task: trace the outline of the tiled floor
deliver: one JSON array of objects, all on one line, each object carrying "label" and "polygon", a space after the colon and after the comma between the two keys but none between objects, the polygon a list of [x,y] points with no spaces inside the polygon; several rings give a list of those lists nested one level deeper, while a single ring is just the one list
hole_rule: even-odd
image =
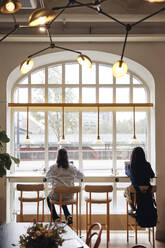
[{"label": "tiled floor", "polygon": [[[130,232],[129,240],[130,239],[129,244],[127,244],[126,236],[126,232],[122,231],[111,231],[111,237],[110,235],[111,242],[110,240],[109,248],[131,248],[135,245],[134,241],[134,237],[133,232]],[[152,248],[152,245],[149,243],[148,238],[148,233],[144,232],[138,232],[138,244],[145,246],[147,248]],[[106,248],[106,233],[104,232],[103,231],[101,243],[99,247],[100,248]],[[155,248],[165,248],[165,243],[164,243],[157,241],[155,243]],[[84,241],[85,236],[85,232],[82,232],[82,238]]]}]

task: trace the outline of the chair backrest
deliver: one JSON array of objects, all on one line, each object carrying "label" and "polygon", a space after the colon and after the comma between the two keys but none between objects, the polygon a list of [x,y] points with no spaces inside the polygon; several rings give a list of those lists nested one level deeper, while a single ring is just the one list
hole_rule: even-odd
[{"label": "chair backrest", "polygon": [[37,194],[37,198],[39,201],[39,194],[40,194],[39,192],[44,190],[44,184],[17,184],[17,187],[16,187],[19,192],[20,190],[20,194],[21,202],[23,197],[23,193],[24,191],[28,192],[33,191],[31,192],[36,192]]},{"label": "chair backrest", "polygon": [[105,193],[112,192],[113,190],[113,186],[111,185],[86,185],[85,187],[85,191],[91,193],[89,192],[98,193]]},{"label": "chair backrest", "polygon": [[[87,245],[89,246],[94,235],[95,236],[96,234],[97,238],[93,247],[94,248],[98,248],[101,241],[102,227],[100,223],[96,223],[92,225],[91,225],[87,233],[86,242]],[[93,228],[94,230],[94,232],[92,232],[92,230]],[[97,227],[98,230],[95,229]]]},{"label": "chair backrest", "polygon": [[44,185],[42,184],[17,184],[17,187],[16,187],[18,191],[43,191],[44,189]]},{"label": "chair backrest", "polygon": [[[129,190],[131,193],[135,193],[136,195],[136,191],[134,187],[134,186],[131,185],[129,188]],[[147,190],[149,186],[148,185],[146,186],[138,186],[141,191],[143,191]],[[156,191],[156,185],[153,185],[152,188],[152,193],[155,193]]]},{"label": "chair backrest", "polygon": [[81,187],[80,186],[76,186],[68,187],[60,186],[62,187],[56,187],[54,190],[55,193],[69,194],[78,193],[81,191]]}]

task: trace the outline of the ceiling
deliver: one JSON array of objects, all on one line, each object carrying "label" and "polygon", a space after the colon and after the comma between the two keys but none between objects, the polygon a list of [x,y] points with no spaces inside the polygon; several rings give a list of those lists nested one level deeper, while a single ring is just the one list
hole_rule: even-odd
[{"label": "ceiling", "polygon": [[[124,26],[119,23],[114,21],[110,18],[102,14],[98,14],[97,11],[84,6],[82,7],[74,7],[66,9],[55,21],[51,26],[50,32],[52,36],[64,35],[68,36],[85,35],[98,35],[102,36],[115,35],[123,35],[126,31]],[[143,0],[102,0],[101,7],[102,11],[107,14],[126,24],[131,24],[165,7],[165,3],[150,3]],[[58,13],[62,10],[57,8],[68,5],[68,0],[21,0],[23,8],[15,14],[16,22],[23,25],[27,26],[27,23],[29,15],[36,7],[39,8],[43,7],[50,8],[54,8],[56,13]],[[159,35],[165,35],[165,11],[162,12],[133,27],[130,32],[130,35],[152,35],[150,34]],[[2,37],[12,29],[14,25],[12,15],[0,14],[0,37]],[[25,27],[18,29],[14,34],[10,35],[14,37],[19,36],[44,36],[47,34],[40,33],[38,28]],[[96,1],[90,0],[79,0],[82,4],[93,3]]]}]

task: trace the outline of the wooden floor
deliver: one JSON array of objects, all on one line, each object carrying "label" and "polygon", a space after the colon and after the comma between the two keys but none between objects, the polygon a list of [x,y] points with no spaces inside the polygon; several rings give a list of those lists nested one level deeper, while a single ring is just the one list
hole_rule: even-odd
[{"label": "wooden floor", "polygon": [[[112,248],[131,248],[135,245],[134,241],[134,237],[133,232],[130,232],[130,237],[129,235],[130,241],[128,245],[127,243],[126,236],[126,232],[122,231],[111,231],[111,234],[110,239],[111,239],[109,247]],[[145,232],[138,232],[138,244],[141,245],[145,246],[147,248],[152,248],[152,245],[149,243],[148,238],[148,234]],[[99,248],[106,248],[106,234],[107,233],[103,232],[102,236],[101,245],[100,244]],[[157,241],[156,240],[155,247],[156,248],[165,248],[165,243],[164,243]],[[84,241],[86,233],[85,232],[82,232],[82,238]]]}]

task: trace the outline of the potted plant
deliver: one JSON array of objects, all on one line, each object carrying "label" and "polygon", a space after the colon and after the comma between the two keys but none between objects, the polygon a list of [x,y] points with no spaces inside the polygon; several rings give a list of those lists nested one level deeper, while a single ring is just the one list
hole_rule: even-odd
[{"label": "potted plant", "polygon": [[0,129],[0,177],[4,177],[2,176],[6,175],[6,170],[10,170],[11,165],[12,163],[12,159],[17,165],[20,161],[19,159],[12,156],[8,153],[4,152],[4,145],[10,141],[10,140],[7,135],[5,130]]}]

